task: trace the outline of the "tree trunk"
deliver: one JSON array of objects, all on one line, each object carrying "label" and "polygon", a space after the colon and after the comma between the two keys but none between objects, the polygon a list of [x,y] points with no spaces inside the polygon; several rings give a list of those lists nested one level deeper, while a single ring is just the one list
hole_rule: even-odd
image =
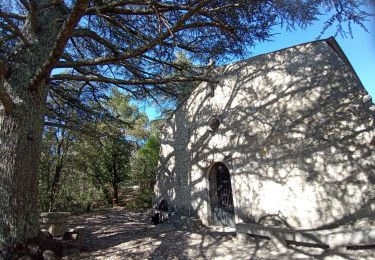
[{"label": "tree trunk", "polygon": [[[11,68],[10,76],[6,78],[0,78],[0,87],[7,92],[12,99],[14,104],[11,113],[5,113],[5,107],[0,104],[0,253],[0,257],[7,258],[5,251],[13,244],[20,242],[25,242],[29,239],[37,236],[39,226],[37,206],[37,195],[39,162],[40,158],[44,111],[48,92],[48,85],[43,81],[31,89],[31,81],[47,59],[53,47],[64,18],[63,11],[56,7],[51,7],[39,12],[38,16],[39,24],[38,30],[34,32],[31,27],[30,22],[26,21],[26,25],[23,31],[30,42],[29,46],[23,43],[18,46],[13,55],[8,61]],[[45,0],[38,3],[50,2],[50,0]]]},{"label": "tree trunk", "polygon": [[45,102],[46,91],[47,87],[43,86],[43,90],[35,94],[27,93],[28,89],[18,97],[22,98],[22,102],[18,103],[17,110],[11,115],[5,115],[4,109],[0,111],[0,213],[0,245],[17,242],[24,241],[28,238],[37,236],[38,226],[37,197],[37,174],[39,167],[39,162]]}]

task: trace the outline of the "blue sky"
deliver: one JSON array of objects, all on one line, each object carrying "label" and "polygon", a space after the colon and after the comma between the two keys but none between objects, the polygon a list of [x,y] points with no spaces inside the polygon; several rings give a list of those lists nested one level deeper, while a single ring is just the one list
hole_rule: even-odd
[{"label": "blue sky", "polygon": [[[356,25],[352,27],[353,37],[352,39],[349,35],[346,39],[339,35],[335,38],[341,47],[357,73],[367,91],[375,101],[375,17],[373,16],[365,24],[368,32],[365,31],[360,27]],[[312,25],[304,29],[305,30],[300,29],[293,31],[286,31],[282,29],[274,29],[275,34],[271,41],[260,43],[254,48],[250,49],[251,53],[249,57],[271,52],[299,44],[316,40],[324,26],[324,22],[330,17],[326,16],[323,16]],[[150,104],[144,104],[145,111],[151,119],[158,117],[157,109]],[[322,39],[334,36],[336,28],[332,27],[321,37]],[[375,14],[374,6],[372,6],[372,10],[369,6],[365,10],[370,13]]]}]

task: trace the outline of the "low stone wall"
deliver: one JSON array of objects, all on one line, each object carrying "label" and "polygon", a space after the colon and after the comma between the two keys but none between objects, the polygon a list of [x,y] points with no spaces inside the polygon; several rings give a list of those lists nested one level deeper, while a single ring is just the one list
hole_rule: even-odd
[{"label": "low stone wall", "polygon": [[52,236],[62,236],[67,230],[67,219],[70,215],[70,213],[68,212],[45,212],[40,214],[41,220],[41,228],[43,228],[47,230]]}]

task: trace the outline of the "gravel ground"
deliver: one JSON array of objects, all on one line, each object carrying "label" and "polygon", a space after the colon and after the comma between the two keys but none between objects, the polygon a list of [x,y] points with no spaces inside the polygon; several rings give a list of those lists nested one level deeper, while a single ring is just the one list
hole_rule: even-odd
[{"label": "gravel ground", "polygon": [[[328,250],[298,246],[284,247],[272,240],[250,239],[247,243],[242,243],[237,240],[234,232],[221,232],[217,230],[207,228],[193,221],[181,221],[171,220],[155,226],[150,223],[150,218],[145,211],[128,211],[122,208],[116,208],[78,216],[69,217],[69,227],[85,226],[85,235],[83,240],[67,246],[69,248],[73,248],[71,256],[76,253],[75,257],[69,257],[75,259],[375,259],[375,250]],[[79,248],[81,253],[79,256],[75,248]]]}]

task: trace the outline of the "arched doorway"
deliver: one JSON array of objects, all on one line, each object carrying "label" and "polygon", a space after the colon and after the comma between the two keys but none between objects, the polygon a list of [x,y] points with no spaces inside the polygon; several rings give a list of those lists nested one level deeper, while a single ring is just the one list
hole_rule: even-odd
[{"label": "arched doorway", "polygon": [[228,169],[223,163],[219,162],[211,166],[209,170],[209,189],[211,209],[211,221],[213,225],[227,226],[234,227],[234,210],[232,192],[230,174]]}]

